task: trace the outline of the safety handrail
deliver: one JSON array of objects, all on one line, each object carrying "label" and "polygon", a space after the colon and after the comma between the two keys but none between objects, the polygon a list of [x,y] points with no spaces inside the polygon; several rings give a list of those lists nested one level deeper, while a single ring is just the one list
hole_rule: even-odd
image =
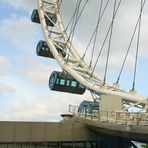
[{"label": "safety handrail", "polygon": [[143,112],[133,112],[119,111],[115,112],[117,111],[100,111],[96,112],[96,111],[94,112],[90,110],[89,111],[88,113],[87,111],[82,113],[79,112],[79,108],[78,106],[70,105],[69,106],[69,112],[74,114],[75,115],[83,118],[92,120],[96,121],[107,122],[117,124],[133,125],[137,125],[148,126],[148,114],[147,114]]}]

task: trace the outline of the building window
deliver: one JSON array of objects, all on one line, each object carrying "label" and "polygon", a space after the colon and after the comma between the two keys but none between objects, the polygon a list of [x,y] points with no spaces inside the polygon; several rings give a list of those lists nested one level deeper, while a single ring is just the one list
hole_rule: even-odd
[{"label": "building window", "polygon": [[61,144],[61,148],[73,148],[73,143],[71,142],[62,142]]}]

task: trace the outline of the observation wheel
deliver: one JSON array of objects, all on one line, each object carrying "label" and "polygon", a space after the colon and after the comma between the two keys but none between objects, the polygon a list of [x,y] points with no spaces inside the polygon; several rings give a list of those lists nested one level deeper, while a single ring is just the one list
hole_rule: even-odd
[{"label": "observation wheel", "polygon": [[[85,61],[84,56],[81,56],[72,41],[76,27],[77,24],[86,6],[90,2],[87,0],[77,0],[76,7],[72,17],[71,16],[70,22],[72,25],[70,34],[67,30],[67,27],[64,26],[64,22],[60,13],[60,7],[63,0],[37,0],[38,4],[38,9],[34,10],[34,14],[38,15],[39,18],[36,20],[31,20],[41,24],[43,32],[45,37],[46,43],[40,41],[39,45],[38,43],[38,49],[42,43],[46,49],[47,45],[50,49],[50,54],[51,54],[50,58],[55,58],[65,74],[70,76],[92,93],[99,96],[100,94],[117,96],[122,98],[126,104],[133,103],[133,107],[140,104],[145,110],[147,105],[146,105],[148,97],[136,95],[135,91],[134,86],[129,92],[124,89],[120,88],[118,81],[112,84],[106,81],[106,77],[103,78],[95,73],[95,68],[98,61],[98,57],[94,65],[89,64]],[[114,22],[122,0],[113,0],[114,5],[113,6],[113,13],[110,25],[109,26],[106,38],[109,36],[109,41],[108,54],[106,64],[106,71],[107,73],[107,68],[110,49],[111,44],[111,40]],[[104,1],[100,0],[100,9],[99,13],[98,18],[94,32],[92,30],[92,37],[90,43],[93,39],[95,44],[96,38],[99,24],[102,18],[109,3],[109,0]],[[134,29],[138,31],[140,35],[140,27],[142,14],[146,1],[147,0],[141,0],[141,4],[139,8],[139,14],[137,19],[137,23]],[[40,55],[43,56],[48,57],[49,52]],[[123,68],[126,58],[125,59],[121,68]],[[138,54],[138,46],[137,48],[137,56]],[[39,49],[37,54],[40,54]],[[93,50],[95,45],[93,44]],[[128,51],[127,52],[126,56],[127,58]],[[106,40],[102,43],[104,44]],[[135,35],[133,32],[133,36]],[[139,34],[137,38],[139,38]],[[139,40],[136,41],[139,42]],[[132,43],[132,38],[131,41]],[[102,47],[101,50],[102,52]],[[135,70],[136,72],[136,67]]]}]

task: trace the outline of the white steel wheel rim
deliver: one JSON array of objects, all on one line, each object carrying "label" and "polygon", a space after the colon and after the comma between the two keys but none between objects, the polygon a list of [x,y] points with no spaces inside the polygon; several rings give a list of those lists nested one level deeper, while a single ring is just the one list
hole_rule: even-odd
[{"label": "white steel wheel rim", "polygon": [[[38,0],[38,8],[40,20],[45,38],[48,45],[54,57],[57,61],[63,70],[73,77],[79,82],[84,85],[87,89],[97,94],[101,94],[112,95],[118,96],[128,101],[135,101],[139,103],[143,103],[146,104],[146,100],[148,97],[139,96],[136,94],[132,92],[129,92],[119,88],[119,87],[115,85],[107,84],[103,85],[103,80],[94,74],[93,74],[91,78],[90,77],[92,70],[81,58],[79,55],[79,54],[75,49],[73,45],[68,41],[68,36],[65,30],[64,24],[61,16],[58,10],[58,0],[54,0],[51,2],[40,0]],[[50,35],[50,31],[46,24],[45,17],[45,11],[43,5],[44,2],[49,3],[49,5],[54,2],[55,6],[58,28],[59,28],[59,33],[62,37],[65,43],[70,47],[69,49],[73,57],[73,62],[67,61],[58,53],[54,44],[54,40],[52,39]]]}]

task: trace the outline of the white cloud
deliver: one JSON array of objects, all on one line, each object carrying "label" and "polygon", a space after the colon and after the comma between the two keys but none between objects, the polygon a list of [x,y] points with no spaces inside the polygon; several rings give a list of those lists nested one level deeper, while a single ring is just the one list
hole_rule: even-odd
[{"label": "white cloud", "polygon": [[28,80],[28,82],[32,82],[35,86],[36,85],[40,86],[48,84],[48,80],[50,75],[52,71],[56,70],[60,71],[61,70],[59,66],[56,61],[56,60],[51,59],[42,57],[36,55],[35,50],[34,48],[33,53],[34,51],[34,56],[30,55],[28,55],[27,59],[23,56],[18,57],[17,60],[20,65],[23,65],[23,69],[22,67],[18,67],[15,71],[15,74],[19,76],[20,77],[29,79]]},{"label": "white cloud", "polygon": [[[25,120],[32,121],[58,121],[61,119],[60,114],[67,112],[68,112],[68,105],[70,104],[79,105],[80,102],[85,99],[91,99],[91,97],[87,91],[84,96],[58,92],[51,92],[48,87],[48,80],[50,73],[57,68],[53,65],[51,65],[51,63],[55,63],[52,59],[49,63],[49,65],[44,63],[42,63],[40,57],[36,57],[40,60],[37,60],[39,61],[33,60],[29,57],[27,57],[27,61],[25,58],[20,58],[15,59],[21,64],[25,66],[21,67],[21,68],[16,66],[14,71],[9,72],[9,76],[3,76],[2,78],[2,82],[4,83],[0,88],[0,92],[2,91],[6,93],[7,94],[6,96],[7,102],[5,105],[8,107],[2,108],[0,110],[2,110],[0,116],[2,120],[16,120],[27,121]],[[48,58],[45,60],[49,60]]]},{"label": "white cloud", "polygon": [[[48,85],[48,79],[52,71],[57,70],[55,69],[59,69],[57,64],[56,61],[54,61],[48,58],[44,59],[46,60],[46,63],[41,63],[43,62],[41,58],[42,57],[37,57],[37,60],[33,61],[32,60],[31,58],[30,60],[28,59],[26,64],[28,69],[27,71],[26,69],[26,73],[25,73],[28,78],[39,85],[40,84],[44,84],[42,83],[46,84],[47,83]],[[48,62],[49,60],[49,64]]]},{"label": "white cloud", "polygon": [[8,85],[4,84],[0,81],[0,94],[3,93],[14,93],[15,91],[16,90],[12,87]]},{"label": "white cloud", "polygon": [[37,2],[34,0],[20,0],[22,1],[18,0],[12,0],[14,1],[9,0],[5,0],[5,2],[14,7],[17,9],[22,9],[26,10],[30,12],[32,9],[37,8]]},{"label": "white cloud", "polygon": [[[38,98],[37,96],[35,100],[30,99],[25,100],[25,98],[23,99],[16,99],[12,98],[13,100],[8,104],[8,108],[2,112],[4,113],[2,114],[6,114],[3,119],[4,120],[20,120],[27,121],[25,120],[32,121],[58,121],[62,118],[59,116],[63,113],[67,113],[68,111],[69,104],[74,105],[79,105],[82,100],[86,99],[90,100],[90,95],[88,95],[88,92],[83,96],[65,93],[59,92],[54,92],[54,93],[49,91],[49,93],[47,94],[38,94]],[[3,116],[1,115],[0,115],[1,117]]]},{"label": "white cloud", "polygon": [[10,67],[10,63],[7,57],[5,56],[0,55],[0,75],[6,74],[7,73],[7,69],[8,71]]},{"label": "white cloud", "polygon": [[36,32],[34,24],[31,22],[29,18],[25,17],[18,18],[16,16],[12,17],[13,18],[3,20],[0,25],[0,35],[5,37],[17,44],[17,46],[18,46],[22,49],[27,50],[32,49],[32,44],[31,46],[30,42],[33,41],[33,37],[36,36],[37,36],[37,32]]}]

